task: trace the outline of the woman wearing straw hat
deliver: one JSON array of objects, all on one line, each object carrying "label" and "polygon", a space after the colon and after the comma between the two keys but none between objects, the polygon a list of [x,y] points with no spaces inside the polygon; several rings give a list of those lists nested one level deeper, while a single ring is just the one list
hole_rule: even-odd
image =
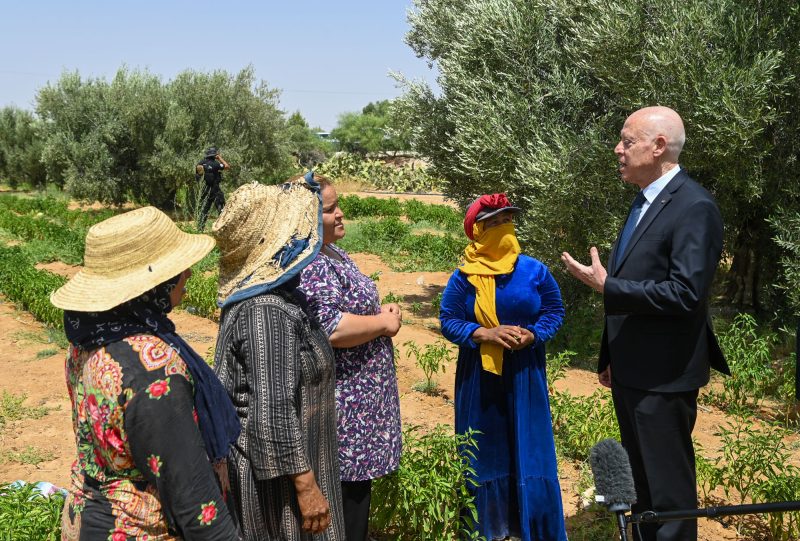
[{"label": "woman wearing straw hat", "polygon": [[566,541],[566,537],[549,405],[544,345],[561,326],[564,314],[559,287],[544,264],[520,253],[512,219],[519,209],[511,206],[504,193],[480,196],[468,209],[464,223],[465,231],[471,242],[465,250],[465,262],[451,277],[442,295],[440,318],[443,336],[459,345],[455,387],[455,423],[458,434],[476,429],[477,448],[469,458],[478,485],[468,487],[475,497],[478,518],[477,531],[488,540],[518,537],[523,541]]},{"label": "woman wearing straw hat", "polygon": [[325,177],[318,176],[323,204],[323,247],[318,257],[302,271],[301,286],[311,308],[333,344],[336,361],[336,393],[338,420],[339,456],[346,535],[348,541],[367,541],[372,481],[398,469],[401,451],[401,420],[392,339],[401,327],[401,311],[397,304],[381,305],[374,282],[362,273],[346,253],[334,245],[345,233],[336,190]]},{"label": "woman wearing straw hat", "polygon": [[234,401],[243,429],[229,459],[232,494],[244,536],[248,540],[331,540],[344,540],[336,435],[333,353],[326,336],[314,318],[308,318],[304,296],[296,290],[300,272],[317,254],[321,245],[321,208],[318,186],[301,179],[278,186],[251,184],[237,188],[211,230],[221,250],[218,304],[223,308],[217,344],[215,370]]},{"label": "woman wearing straw hat", "polygon": [[90,227],[86,238],[84,268],[51,296],[51,303],[64,310],[64,327],[70,346],[66,364],[67,384],[72,406],[78,456],[72,467],[72,486],[62,514],[62,538],[66,540],[185,539],[238,540],[238,529],[226,506],[209,460],[222,464],[240,429],[233,406],[214,373],[190,346],[178,336],[167,315],[185,294],[184,286],[191,273],[187,268],[204,257],[215,246],[212,237],[183,233],[163,212],[149,206],[116,216]]}]

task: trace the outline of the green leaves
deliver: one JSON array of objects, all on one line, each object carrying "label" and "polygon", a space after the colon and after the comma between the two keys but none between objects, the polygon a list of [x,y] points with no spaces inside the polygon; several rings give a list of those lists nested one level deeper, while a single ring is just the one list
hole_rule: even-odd
[{"label": "green leaves", "polygon": [[453,435],[451,427],[440,425],[428,433],[421,433],[418,426],[405,427],[403,433],[403,450],[398,471],[373,481],[370,529],[398,540],[435,540],[478,539],[472,526],[477,519],[474,501],[467,488],[475,473],[468,464],[475,444],[473,431],[463,435]]},{"label": "green leaves", "polygon": [[411,226],[396,217],[390,217],[380,220],[369,219],[348,226],[346,236],[336,244],[348,252],[359,252],[377,254],[394,269],[402,271],[451,271],[460,263],[467,240],[463,235],[458,236],[447,233],[440,235],[427,232],[415,232]]},{"label": "green leaves", "polygon": [[399,125],[395,117],[390,99],[370,103],[359,113],[353,112],[341,114],[336,129],[331,131],[331,136],[338,141],[339,146],[346,151],[363,153],[402,150],[408,150],[410,147],[402,126]]},{"label": "green leaves", "polygon": [[[727,499],[738,499],[740,503],[758,502],[792,501],[800,499],[800,468],[790,462],[792,453],[785,440],[791,433],[781,428],[754,425],[752,421],[739,418],[720,427],[715,434],[722,442],[720,456],[712,459],[705,457],[698,461],[699,480],[706,494],[721,486]],[[766,538],[777,541],[788,541],[800,538],[800,512],[767,514],[764,519],[770,535]],[[764,534],[760,530],[761,521],[739,519],[734,519],[743,534],[757,535],[760,539]]]},{"label": "green leaves", "polygon": [[171,206],[178,188],[193,181],[193,166],[200,159],[202,150],[211,145],[219,146],[232,168],[226,175],[226,181],[235,185],[252,181],[276,181],[287,177],[297,169],[289,151],[303,150],[297,128],[291,130],[278,107],[278,93],[256,78],[252,66],[235,74],[219,71],[205,73],[186,70],[165,84],[156,74],[122,67],[112,80],[83,78],[76,72],[64,73],[58,81],[42,88],[37,96],[37,112],[41,120],[41,159],[47,171],[47,180],[65,187],[75,198],[117,204],[129,201],[160,206]]},{"label": "green leaves", "polygon": [[218,307],[216,303],[218,286],[218,273],[216,270],[203,273],[194,269],[202,268],[207,265],[206,260],[210,257],[208,256],[193,267],[193,274],[188,281],[186,285],[186,294],[183,300],[182,305],[188,312],[199,316],[214,320],[218,320]]},{"label": "green leaves", "polygon": [[800,315],[800,268],[797,264],[800,259],[800,211],[788,212],[780,209],[771,220],[771,224],[775,232],[774,240],[783,252],[779,262],[782,273],[782,277],[777,285],[781,294],[785,296],[788,306],[792,314],[796,316]]},{"label": "green leaves", "polygon": [[331,177],[337,182],[354,180],[359,182],[366,183],[378,189],[390,190],[396,192],[422,192],[439,191],[441,180],[428,173],[425,168],[406,165],[399,167],[388,165],[381,161],[363,158],[353,153],[338,153],[318,167],[318,172]]},{"label": "green leaves", "polygon": [[738,314],[728,327],[718,334],[719,343],[731,370],[731,376],[722,379],[722,389],[711,388],[703,398],[710,403],[732,414],[747,415],[756,413],[766,398],[778,399],[780,408],[790,413],[795,407],[794,388],[794,358],[782,358],[776,355],[778,342],[777,337],[774,333],[759,328],[754,317],[748,314]]},{"label": "green leaves", "polygon": [[415,388],[415,389],[430,395],[434,395],[438,394],[438,385],[434,379],[434,377],[437,373],[446,371],[446,365],[454,360],[450,346],[445,342],[441,340],[431,344],[426,344],[422,349],[415,341],[408,341],[403,344],[406,349],[406,356],[409,360],[413,356],[418,367],[422,369],[425,376],[425,381]]},{"label": "green leaves", "polygon": [[[784,306],[784,296],[775,293],[775,278],[788,271],[777,264],[784,249],[771,241],[774,232],[767,222],[780,205],[795,213],[800,207],[797,173],[800,86],[796,78],[800,65],[795,50],[800,39],[800,11],[794,3],[769,1],[750,3],[731,0],[666,0],[658,3],[642,0],[536,0],[416,0],[407,41],[415,52],[437,66],[439,93],[422,83],[400,80],[406,91],[394,107],[410,128],[413,147],[431,159],[434,173],[444,178],[445,193],[463,206],[479,194],[506,191],[513,203],[524,210],[518,221],[518,234],[527,251],[552,266],[561,283],[571,288],[557,258],[562,251],[585,255],[593,244],[606,256],[633,195],[616,176],[613,148],[626,116],[641,106],[658,104],[672,107],[683,116],[688,138],[680,163],[718,198],[726,226],[725,251],[733,261],[726,300],[771,314],[770,308]],[[586,287],[564,293],[581,305],[589,302]]]},{"label": "green leaves", "polygon": [[31,260],[24,255],[19,247],[5,248],[0,246],[0,291],[8,298],[28,311],[38,320],[48,325],[59,329],[63,327],[63,312],[51,304],[49,298],[51,293],[66,282],[65,278],[48,272],[35,269]]},{"label": "green leaves", "polygon": [[556,355],[547,355],[547,378],[550,397],[550,406],[556,450],[560,456],[584,462],[588,458],[591,447],[598,441],[608,438],[619,439],[619,430],[609,392],[599,389],[589,396],[576,396],[567,391],[557,391],[554,387],[555,382],[565,377],[566,369],[575,353],[570,351],[564,351]]},{"label": "green leaves", "polygon": [[40,132],[42,128],[41,123],[28,111],[9,106],[0,110],[0,179],[14,188],[21,184],[25,184],[39,188],[44,186],[46,179],[46,174],[44,166],[40,160],[43,145]]},{"label": "green leaves", "polygon": [[64,505],[64,497],[59,492],[49,496],[42,496],[33,484],[26,484],[18,487],[3,483],[0,487],[0,532],[14,534],[9,539],[52,541],[60,540],[61,530],[61,512]]},{"label": "green leaves", "polygon": [[113,211],[86,212],[68,210],[66,202],[50,198],[27,199],[3,194],[0,198],[0,227],[28,243],[12,247],[0,247],[0,291],[8,298],[30,312],[38,320],[54,328],[61,329],[63,325],[63,312],[50,303],[49,297],[52,292],[66,282],[67,278],[34,268],[35,263],[42,260],[49,261],[59,259],[70,264],[82,263],[86,230],[90,225],[113,215]]}]

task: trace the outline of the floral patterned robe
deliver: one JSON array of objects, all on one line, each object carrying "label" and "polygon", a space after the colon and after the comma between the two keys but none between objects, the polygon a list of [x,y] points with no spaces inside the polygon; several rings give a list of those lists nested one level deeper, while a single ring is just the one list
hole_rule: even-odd
[{"label": "floral patterned robe", "polygon": [[224,503],[202,440],[193,403],[193,383],[186,365],[179,355],[159,338],[151,335],[135,335],[85,354],[71,346],[66,363],[67,384],[72,407],[78,457],[72,466],[72,486],[62,515],[62,540],[161,541],[182,539],[203,540],[235,540],[239,538],[238,530]]},{"label": "floral patterned robe", "polygon": [[[399,467],[402,444],[400,409],[392,339],[384,336],[352,348],[334,348],[336,367],[336,394],[338,421],[339,461],[342,481],[363,481],[378,478],[394,471]],[[381,307],[378,291],[373,281],[362,273],[344,250],[329,243],[328,247],[340,256],[340,262],[321,252],[313,262],[301,272],[301,288],[308,300],[310,312],[316,317],[329,337],[335,331],[344,313],[360,315],[375,315],[380,313]]]}]

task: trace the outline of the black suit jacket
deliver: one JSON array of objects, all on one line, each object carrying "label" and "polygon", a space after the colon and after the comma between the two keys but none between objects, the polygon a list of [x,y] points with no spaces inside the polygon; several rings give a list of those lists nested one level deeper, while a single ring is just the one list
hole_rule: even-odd
[{"label": "black suit jacket", "polygon": [[607,279],[604,288],[605,322],[598,368],[600,373],[611,363],[613,381],[628,387],[650,391],[680,392],[698,389],[709,381],[710,366],[726,374],[730,372],[712,329],[708,308],[708,298],[714,275],[721,255],[723,228],[720,212],[711,194],[697,183],[682,169],[667,185],[648,208],[635,230],[616,268],[611,267],[615,258],[616,244],[610,255]]}]

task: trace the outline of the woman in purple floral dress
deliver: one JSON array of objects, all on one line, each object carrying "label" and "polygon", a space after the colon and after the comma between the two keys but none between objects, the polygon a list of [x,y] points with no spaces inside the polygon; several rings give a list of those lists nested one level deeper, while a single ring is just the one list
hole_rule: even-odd
[{"label": "woman in purple floral dress", "polygon": [[401,325],[401,311],[397,304],[381,305],[376,287],[372,280],[363,274],[346,253],[334,244],[346,234],[336,191],[327,179],[318,175],[314,178],[320,183],[323,206],[323,248],[315,260],[302,271],[301,288],[307,297],[311,313],[315,314],[329,337],[335,352],[339,450],[346,535],[348,541],[363,541],[367,540],[371,481],[398,469],[401,450],[401,426],[392,337],[396,335]]}]

